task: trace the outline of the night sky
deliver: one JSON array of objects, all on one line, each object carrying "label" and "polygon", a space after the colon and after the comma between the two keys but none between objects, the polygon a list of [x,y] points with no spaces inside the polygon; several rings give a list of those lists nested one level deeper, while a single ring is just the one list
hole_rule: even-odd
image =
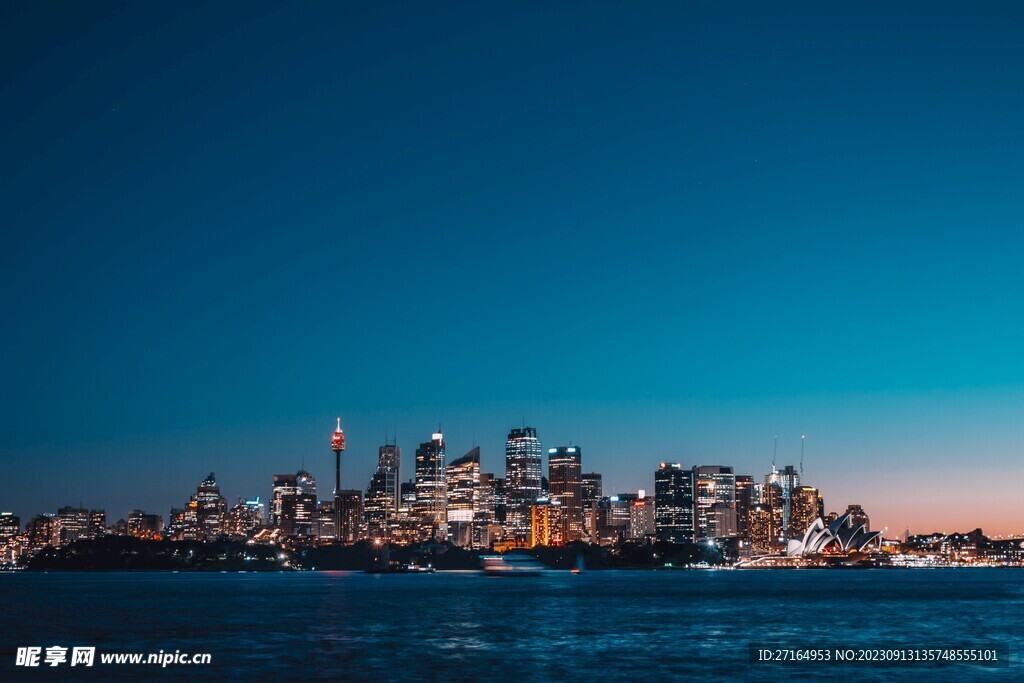
[{"label": "night sky", "polygon": [[269,495],[272,474],[308,468],[328,495],[334,478],[329,437],[340,414],[348,437],[342,485],[364,490],[387,432],[396,433],[409,479],[414,447],[442,423],[452,459],[479,443],[484,471],[504,472],[504,435],[523,423],[537,427],[545,446],[579,444],[586,470],[604,472],[606,493],[651,488],[658,461],[731,465],[763,478],[779,435],[779,465],[799,463],[800,434],[807,434],[805,479],[823,490],[827,511],[862,503],[877,529],[1024,531],[1024,183],[1024,8],[1018,3],[683,4],[563,3],[71,3],[5,3],[0,32],[0,361],[0,508],[28,517],[68,504],[105,507],[112,522],[134,507],[164,514],[183,503],[212,469],[227,497]]}]

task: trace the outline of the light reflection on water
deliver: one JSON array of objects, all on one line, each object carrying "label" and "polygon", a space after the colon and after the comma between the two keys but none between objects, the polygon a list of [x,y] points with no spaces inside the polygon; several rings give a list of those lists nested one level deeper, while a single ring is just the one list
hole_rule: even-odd
[{"label": "light reflection on water", "polygon": [[[172,651],[213,653],[213,666],[168,669],[169,675],[198,679],[318,676],[374,680],[454,680],[477,679],[554,680],[699,676],[708,680],[755,677],[772,681],[797,677],[824,680],[904,680],[921,674],[908,669],[784,669],[747,665],[747,644],[774,642],[828,646],[887,643],[896,646],[997,642],[1009,643],[1015,664],[1024,643],[1024,572],[1013,570],[897,570],[889,571],[718,571],[547,573],[538,577],[493,579],[471,572],[381,576],[347,572],[256,574],[17,574],[0,576],[4,662],[0,671],[8,671],[18,645],[96,645],[99,651]],[[1017,679],[1016,666],[1001,670],[959,667],[928,669],[927,680]],[[128,675],[129,668],[94,670],[95,674]]]}]

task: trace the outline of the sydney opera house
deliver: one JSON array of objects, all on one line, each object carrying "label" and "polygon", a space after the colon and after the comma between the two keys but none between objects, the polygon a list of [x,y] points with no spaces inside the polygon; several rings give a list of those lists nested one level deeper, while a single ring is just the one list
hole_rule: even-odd
[{"label": "sydney opera house", "polygon": [[786,549],[786,555],[792,557],[800,557],[819,554],[831,550],[844,552],[863,551],[873,544],[876,548],[881,546],[881,531],[869,532],[863,524],[858,525],[851,522],[851,513],[847,512],[826,526],[820,517],[815,520],[806,531],[801,540],[790,540]]}]

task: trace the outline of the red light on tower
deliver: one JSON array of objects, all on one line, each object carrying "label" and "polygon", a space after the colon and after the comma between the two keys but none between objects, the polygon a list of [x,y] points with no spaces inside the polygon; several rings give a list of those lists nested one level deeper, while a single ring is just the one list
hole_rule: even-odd
[{"label": "red light on tower", "polygon": [[340,416],[338,419],[336,430],[333,435],[331,441],[331,449],[336,453],[338,453],[345,450],[345,438],[340,423]]}]

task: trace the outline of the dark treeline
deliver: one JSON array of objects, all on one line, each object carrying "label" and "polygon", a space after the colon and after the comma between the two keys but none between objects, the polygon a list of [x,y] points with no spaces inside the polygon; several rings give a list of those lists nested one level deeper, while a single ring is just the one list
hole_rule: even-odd
[{"label": "dark treeline", "polygon": [[[350,545],[333,545],[302,547],[290,550],[264,545],[251,545],[238,541],[221,540],[212,542],[143,540],[130,537],[105,537],[99,539],[78,541],[62,548],[46,548],[32,559],[26,569],[36,571],[274,571],[301,569],[360,571],[373,568],[430,567],[437,570],[472,570],[481,568],[481,555],[494,554],[490,551],[472,551],[446,543],[401,546],[376,545],[366,540]],[[650,569],[706,562],[713,565],[724,562],[720,552],[705,545],[689,544],[624,542],[612,548],[576,542],[562,547],[540,546],[530,549],[517,549],[509,552],[529,554],[550,568],[567,570],[577,566],[581,557],[585,569]]]}]

